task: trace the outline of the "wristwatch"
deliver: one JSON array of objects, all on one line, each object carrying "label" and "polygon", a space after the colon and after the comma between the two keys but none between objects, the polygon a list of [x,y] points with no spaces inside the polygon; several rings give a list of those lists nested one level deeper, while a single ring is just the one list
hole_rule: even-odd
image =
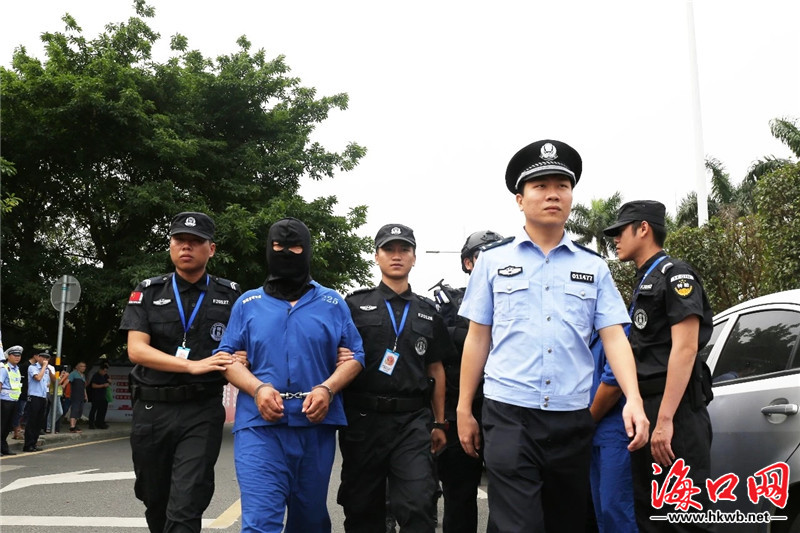
[{"label": "wristwatch", "polygon": [[445,431],[449,430],[449,421],[445,420],[444,422],[434,422],[433,425],[433,429],[439,429]]}]

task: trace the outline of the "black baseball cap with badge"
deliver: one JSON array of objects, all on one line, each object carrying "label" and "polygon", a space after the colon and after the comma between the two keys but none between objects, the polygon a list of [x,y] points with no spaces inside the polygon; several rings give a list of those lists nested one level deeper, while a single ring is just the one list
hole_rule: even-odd
[{"label": "black baseball cap with badge", "polygon": [[555,140],[546,139],[532,143],[518,151],[512,158],[507,167],[505,178],[508,190],[514,194],[521,192],[523,184],[527,181],[540,176],[557,174],[568,177],[574,187],[579,180],[582,172],[582,160],[578,152],[566,143]]},{"label": "black baseball cap with badge", "polygon": [[49,359],[51,356],[51,355],[48,350],[45,350],[41,352],[35,355],[39,355],[37,356],[47,358]]},{"label": "black baseball cap with badge", "polygon": [[661,228],[665,228],[665,222],[666,210],[665,205],[657,201],[647,200],[638,200],[625,203],[619,209],[617,213],[617,221],[612,225],[604,229],[603,232],[607,237],[614,237],[618,235],[624,227],[634,222],[642,221],[646,221],[650,224]]},{"label": "black baseball cap with badge", "polygon": [[392,241],[399,240],[410,244],[416,249],[416,243],[413,231],[411,228],[401,224],[387,224],[380,228],[375,238],[375,245],[377,249]]},{"label": "black baseball cap with badge", "polygon": [[172,220],[170,227],[169,236],[173,236],[177,234],[186,233],[198,236],[202,238],[213,242],[214,238],[215,226],[213,219],[204,213],[196,212],[182,212],[175,216]]}]

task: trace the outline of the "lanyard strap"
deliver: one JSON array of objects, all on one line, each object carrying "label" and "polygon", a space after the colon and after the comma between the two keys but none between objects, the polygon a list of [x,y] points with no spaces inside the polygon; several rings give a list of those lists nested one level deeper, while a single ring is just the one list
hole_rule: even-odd
[{"label": "lanyard strap", "polygon": [[394,314],[391,306],[389,301],[385,299],[385,301],[396,337],[393,350],[391,350],[396,352],[399,336],[403,330],[405,325],[408,313],[410,306],[410,302],[406,302],[405,305],[399,328],[398,328]]},{"label": "lanyard strap", "polygon": [[[183,306],[176,280],[177,274],[174,274],[172,280],[173,290],[180,317],[184,332],[182,347],[185,347],[186,341],[186,336],[196,316],[203,301],[206,291],[201,290],[197,303],[187,323]],[[208,286],[209,281],[209,277],[207,273],[206,280],[206,286]]]}]

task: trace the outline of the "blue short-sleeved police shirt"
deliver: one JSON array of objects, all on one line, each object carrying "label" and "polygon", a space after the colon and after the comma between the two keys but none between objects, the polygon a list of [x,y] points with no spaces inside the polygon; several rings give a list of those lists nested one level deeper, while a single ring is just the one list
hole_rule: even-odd
[{"label": "blue short-sleeved police shirt", "polygon": [[566,233],[558,245],[545,255],[521,227],[513,242],[485,251],[480,255],[470,278],[459,314],[472,321],[492,327],[492,344],[485,368],[484,394],[487,398],[524,407],[564,411],[584,409],[588,404],[594,366],[593,357],[588,347],[592,330],[630,322],[627,311],[604,260],[599,256],[577,245],[567,238]]}]

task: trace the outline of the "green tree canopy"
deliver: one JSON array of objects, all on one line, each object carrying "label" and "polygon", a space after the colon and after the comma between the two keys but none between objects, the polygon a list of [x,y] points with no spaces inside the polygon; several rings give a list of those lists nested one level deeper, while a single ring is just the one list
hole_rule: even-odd
[{"label": "green tree canopy", "polygon": [[757,185],[756,193],[759,233],[764,243],[765,267],[768,276],[767,293],[791,289],[800,288],[800,252],[797,247],[800,240],[800,163],[790,163],[769,174],[762,176]]},{"label": "green tree canopy", "polygon": [[[785,166],[793,164],[791,160],[770,155],[759,159],[752,164],[738,186],[732,183],[730,176],[721,162],[713,157],[706,158],[705,168],[711,171],[711,192],[707,200],[708,211],[710,219],[722,211],[727,211],[726,216],[744,216],[755,213],[757,209],[755,195],[756,184],[760,178]],[[770,131],[775,138],[781,141],[793,152],[796,157],[800,158],[800,130],[797,125],[797,119],[777,118],[770,121]],[[680,201],[675,220],[677,227],[698,227],[697,200],[697,193],[691,192]]]},{"label": "green tree canopy", "polygon": [[614,242],[603,234],[603,230],[613,224],[616,220],[617,211],[621,204],[621,196],[619,192],[615,192],[609,199],[593,199],[589,207],[579,204],[573,206],[569,219],[566,224],[566,230],[577,236],[577,242],[588,247],[594,240],[597,251],[602,257],[606,258],[615,253]]},{"label": "green tree canopy", "polygon": [[23,202],[2,217],[3,327],[5,340],[29,346],[35,343],[55,344],[57,317],[48,300],[50,286],[61,274],[73,274],[82,284],[81,302],[68,316],[63,351],[71,360],[118,354],[123,340],[116,332],[127,294],[138,281],[173,269],[168,257],[167,227],[174,213],[189,210],[204,211],[216,219],[218,251],[209,268],[212,273],[238,281],[245,288],[261,285],[265,276],[265,239],[268,226],[283,216],[295,216],[310,226],[314,245],[312,273],[319,282],[339,289],[368,281],[370,240],[354,233],[366,220],[366,206],[355,207],[346,216],[334,215],[335,196],[307,202],[298,195],[300,177],[320,179],[354,168],[366,151],[356,143],[347,144],[341,152],[332,152],[310,139],[315,127],[333,111],[347,109],[347,94],[318,97],[315,90],[291,75],[282,55],[269,60],[264,50],[253,51],[246,37],[238,39],[238,51],[212,59],[189,47],[186,38],[178,34],[171,38],[172,56],[164,62],[153,61],[150,50],[159,37],[144,20],[154,16],[153,9],[140,0],[134,3],[135,14],[125,22],[107,25],[105,32],[92,39],[85,37],[74,19],[65,14],[65,32],[43,33],[46,61],[31,57],[22,46],[15,51],[11,69],[0,69],[2,88],[2,127],[4,208],[8,197]]}]

